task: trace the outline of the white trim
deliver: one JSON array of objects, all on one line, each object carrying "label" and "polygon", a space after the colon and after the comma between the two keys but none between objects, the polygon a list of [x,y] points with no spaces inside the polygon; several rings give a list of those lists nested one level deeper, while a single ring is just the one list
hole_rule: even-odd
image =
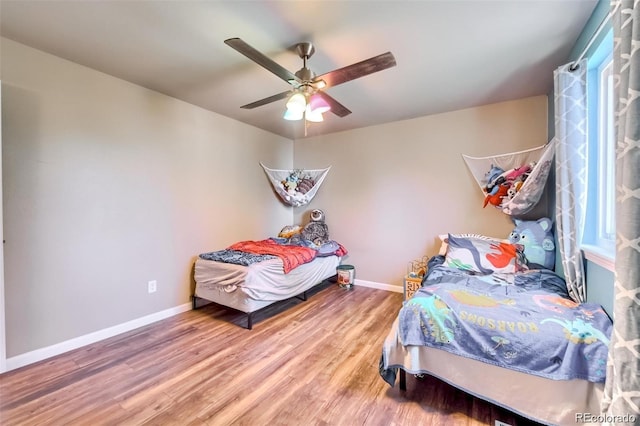
[{"label": "white trim", "polygon": [[359,286],[372,288],[395,292],[399,293],[403,293],[403,287],[399,286],[362,280],[356,279],[355,278],[354,283],[355,286]]},{"label": "white trim", "polygon": [[[182,305],[152,314],[121,324],[114,326],[43,348],[12,357],[6,360],[7,371],[9,371],[47,359],[72,350],[109,338],[126,332],[170,317],[192,309],[192,303],[187,303]],[[389,291],[399,293],[403,293],[403,286],[398,286],[357,279],[355,279],[353,285]]]},{"label": "white trim", "polygon": [[6,360],[7,371],[13,370],[90,344],[124,333],[135,329],[170,317],[192,309],[191,302],[158,312],[114,326],[62,342],[43,348],[12,357]]},{"label": "white trim", "polygon": [[585,259],[590,261],[612,272],[615,272],[615,254],[606,251],[601,248],[596,246],[586,245],[582,245],[581,249],[582,249]]},{"label": "white trim", "polygon": [[[2,225],[3,221],[2,211],[2,160],[1,156],[2,148],[2,135],[0,130],[0,227],[2,242],[0,245],[0,374],[7,371],[6,348],[6,328],[5,305],[4,271],[4,233]],[[1,113],[2,98],[1,91],[2,83],[0,80],[0,129],[2,128]]]}]

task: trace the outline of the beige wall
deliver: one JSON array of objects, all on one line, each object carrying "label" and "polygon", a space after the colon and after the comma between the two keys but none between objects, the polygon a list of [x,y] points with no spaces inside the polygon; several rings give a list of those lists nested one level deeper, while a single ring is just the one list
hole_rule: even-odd
[{"label": "beige wall", "polygon": [[[11,357],[190,302],[192,265],[198,253],[214,250],[241,239],[254,239],[273,234],[292,219],[292,211],[277,201],[258,162],[285,169],[293,166],[293,142],[188,104],[2,38],[2,117],[7,357]],[[157,279],[158,289],[155,294],[147,294],[147,281]]]},{"label": "beige wall", "polygon": [[321,207],[325,212],[331,238],[343,243],[350,252],[345,262],[355,265],[357,279],[401,286],[408,261],[436,253],[439,246],[436,235],[449,232],[474,232],[505,238],[513,227],[508,217],[492,207],[482,208],[484,198],[460,155],[484,156],[539,146],[547,142],[547,96],[539,96],[520,100],[496,104],[296,141],[294,145],[294,164],[299,168],[319,168],[331,165],[332,169],[311,204],[294,210],[295,223],[307,223],[309,210]]}]

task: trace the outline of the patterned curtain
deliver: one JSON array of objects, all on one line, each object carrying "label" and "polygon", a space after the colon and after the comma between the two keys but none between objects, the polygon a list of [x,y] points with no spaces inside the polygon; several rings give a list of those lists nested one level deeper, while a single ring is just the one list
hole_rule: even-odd
[{"label": "patterned curtain", "polygon": [[614,297],[614,328],[609,350],[605,391],[602,408],[608,419],[616,416],[635,415],[635,424],[640,424],[640,145],[640,0],[613,0],[611,8],[614,37],[614,87],[616,96],[616,255]]},{"label": "patterned curtain", "polygon": [[584,227],[586,210],[587,160],[587,144],[586,75],[587,63],[583,59],[575,70],[571,70],[572,63],[560,67],[554,71],[554,87],[556,146],[556,226],[562,264],[569,294],[574,301],[583,303],[586,299],[583,256],[580,247]]}]

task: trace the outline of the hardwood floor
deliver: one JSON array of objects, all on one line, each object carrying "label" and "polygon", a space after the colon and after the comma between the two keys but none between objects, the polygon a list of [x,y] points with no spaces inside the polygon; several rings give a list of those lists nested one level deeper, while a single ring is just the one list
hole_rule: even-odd
[{"label": "hardwood floor", "polygon": [[255,315],[253,331],[244,329],[245,319],[242,314],[213,305],[209,305],[0,376],[0,424],[5,425],[271,425],[493,425],[496,419],[512,425],[534,424],[500,408],[466,394],[434,378],[417,379],[408,375],[406,393],[390,387],[379,376],[378,365],[382,344],[401,305],[402,294],[360,287],[348,291],[327,283],[305,301],[294,299]]}]

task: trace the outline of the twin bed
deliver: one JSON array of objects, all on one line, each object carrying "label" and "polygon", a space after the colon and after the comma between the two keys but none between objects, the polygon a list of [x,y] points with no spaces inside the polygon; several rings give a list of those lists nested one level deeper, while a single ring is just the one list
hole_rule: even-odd
[{"label": "twin bed", "polygon": [[196,284],[193,300],[193,309],[197,308],[198,299],[203,299],[247,314],[247,328],[252,330],[254,313],[277,302],[296,297],[306,301],[306,292],[336,274],[336,268],[347,251],[340,245],[332,241],[323,247],[312,248],[310,244],[296,243],[283,239],[273,238],[260,241],[246,241],[237,243],[224,250],[201,254],[196,261],[194,276]]},{"label": "twin bed", "polygon": [[467,252],[462,258],[449,252],[431,258],[421,287],[410,300],[405,301],[384,343],[380,361],[380,375],[393,387],[399,378],[401,390],[406,388],[406,374],[429,374],[478,397],[544,424],[576,424],[581,413],[598,414],[603,393],[608,347],[612,322],[599,305],[587,303],[579,304],[569,298],[564,280],[547,268],[528,269],[518,264],[524,260],[518,253],[510,254],[510,244],[500,241],[476,241],[472,238],[461,238],[459,248],[464,247]]}]

